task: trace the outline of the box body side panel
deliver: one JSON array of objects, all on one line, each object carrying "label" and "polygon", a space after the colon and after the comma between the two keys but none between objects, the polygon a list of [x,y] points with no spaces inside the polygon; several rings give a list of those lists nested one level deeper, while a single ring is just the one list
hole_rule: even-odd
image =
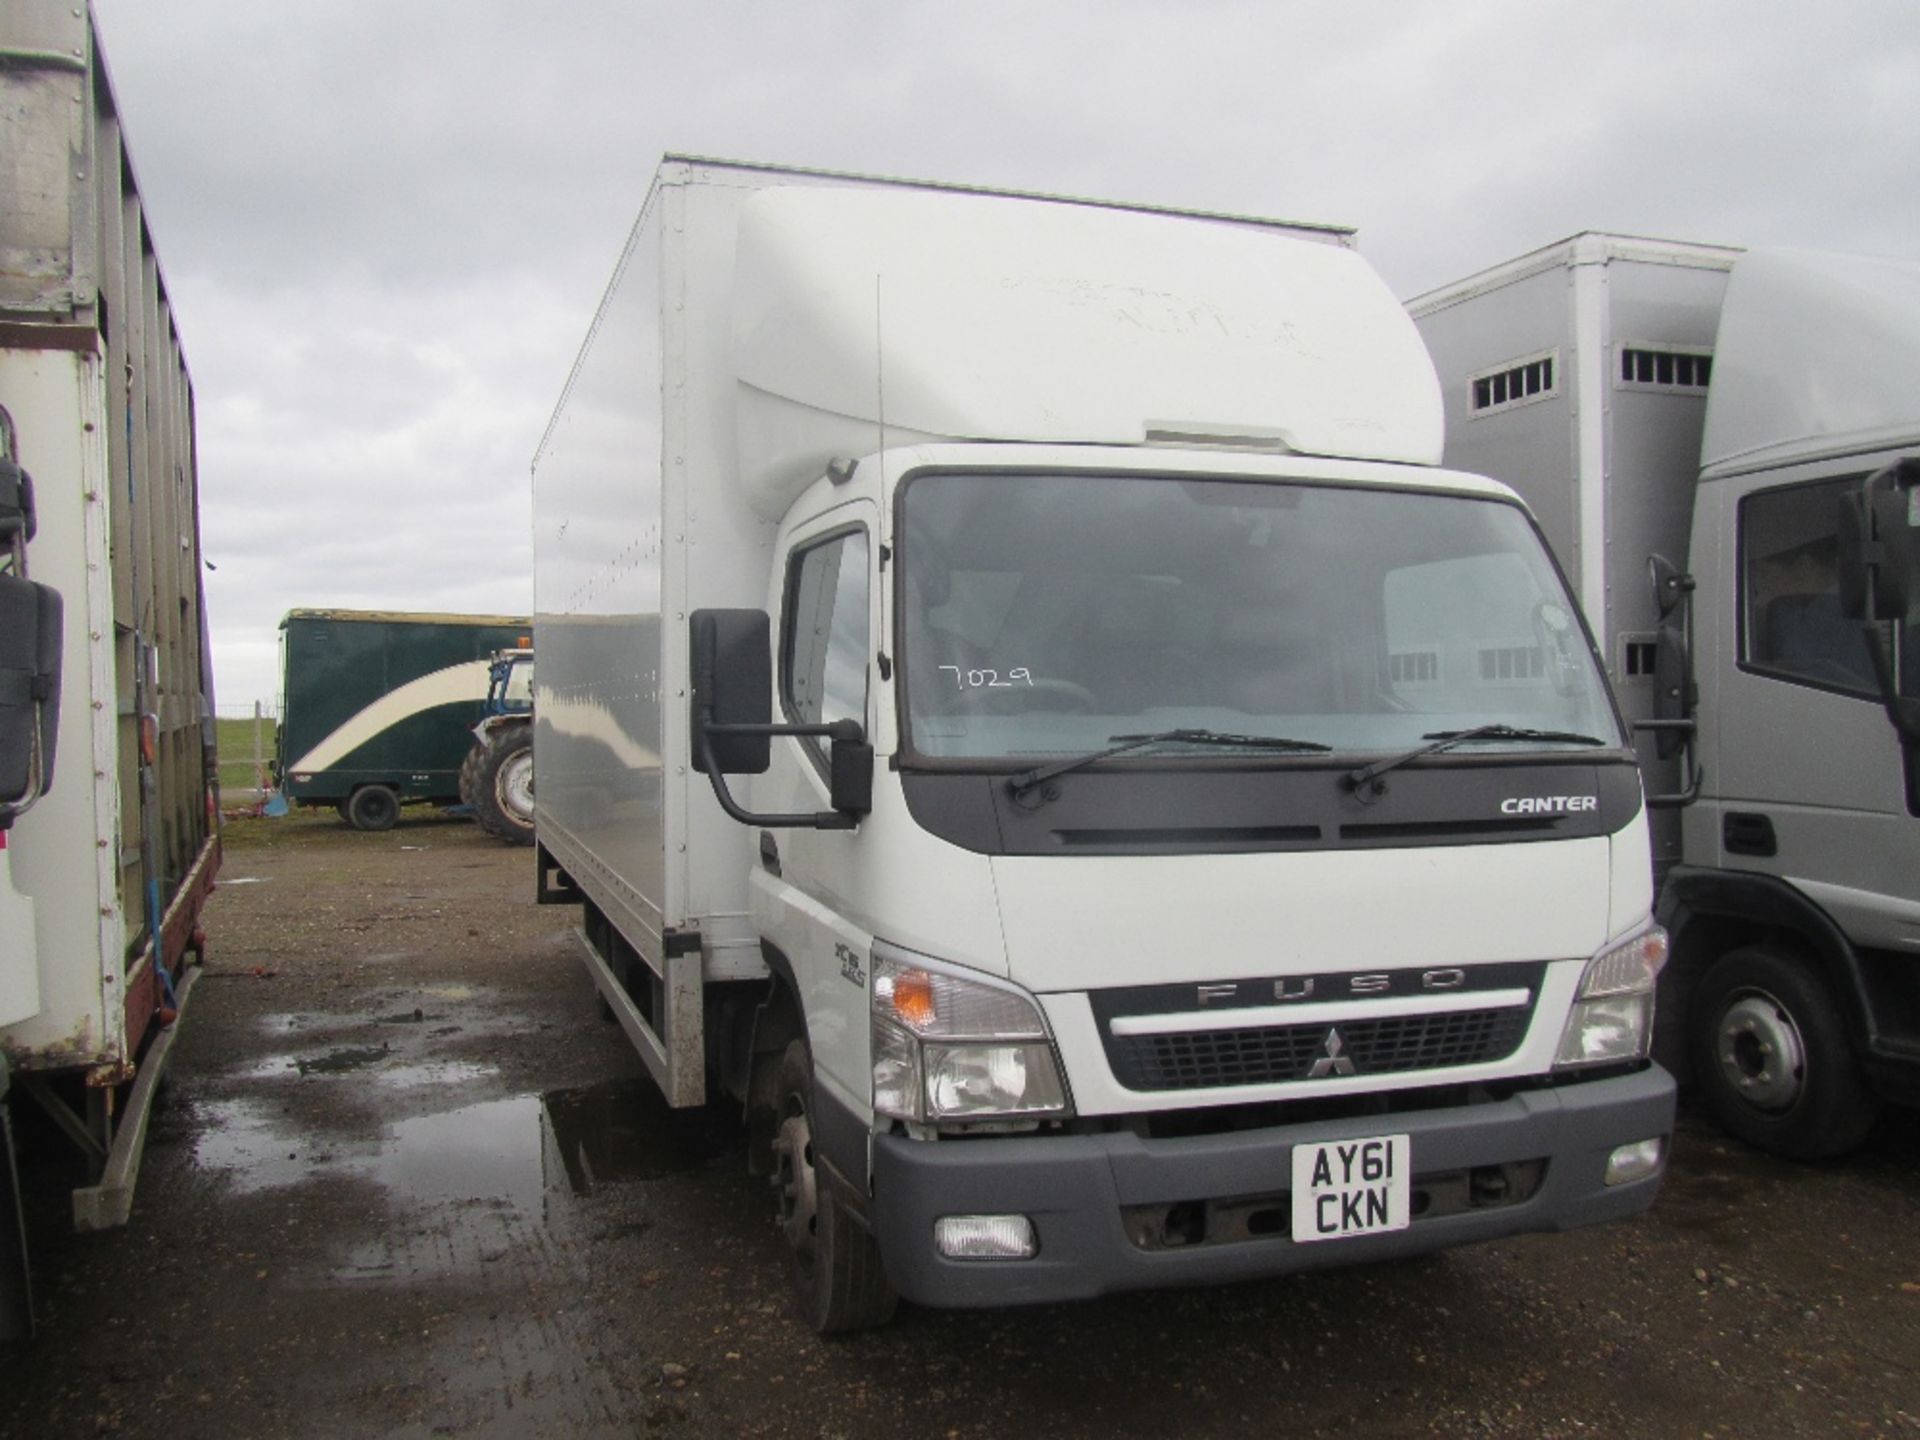
[{"label": "box body side panel", "polygon": [[657,185],[640,217],[533,466],[536,815],[540,837],[638,948],[657,961],[667,892],[666,710],[676,688],[662,663],[664,575],[674,538],[666,534],[668,476],[663,471],[663,277],[670,265],[661,223],[665,187]]},{"label": "box body side panel", "polygon": [[[1419,317],[1417,323],[1440,376],[1445,414],[1447,466],[1500,479],[1522,494],[1569,577],[1578,575],[1580,542],[1574,449],[1573,316],[1569,268],[1547,269]],[[1502,373],[1534,357],[1550,359],[1554,368],[1552,390],[1515,402],[1474,409],[1474,378]]]}]

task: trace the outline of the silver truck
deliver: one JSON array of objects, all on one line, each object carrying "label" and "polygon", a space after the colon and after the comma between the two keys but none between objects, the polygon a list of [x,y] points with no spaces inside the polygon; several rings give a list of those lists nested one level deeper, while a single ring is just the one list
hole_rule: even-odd
[{"label": "silver truck", "polygon": [[1408,302],[1443,380],[1448,463],[1503,478],[1527,499],[1577,585],[1583,610],[1603,645],[1623,707],[1640,724],[1661,882],[1659,913],[1672,933],[1673,957],[1662,978],[1658,1054],[1697,1089],[1724,1128],[1766,1150],[1808,1158],[1845,1152],[1871,1129],[1881,1101],[1920,1099],[1920,732],[1912,706],[1920,686],[1906,606],[1920,601],[1910,537],[1920,429],[1920,263],[1787,250],[1751,251],[1589,232],[1528,254]]}]

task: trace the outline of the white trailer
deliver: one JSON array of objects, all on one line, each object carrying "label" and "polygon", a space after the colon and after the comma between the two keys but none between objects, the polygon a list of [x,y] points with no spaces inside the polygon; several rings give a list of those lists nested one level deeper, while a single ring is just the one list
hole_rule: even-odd
[{"label": "white trailer", "polygon": [[1646,1055],[1664,934],[1652,923],[1646,817],[1632,748],[1567,590],[1525,509],[1499,484],[1444,469],[1433,370],[1406,315],[1337,229],[667,157],[535,458],[536,852],[541,900],[582,906],[584,954],[603,998],[675,1106],[727,1095],[746,1108],[754,1167],[774,1173],[803,1312],[821,1330],[879,1322],[900,1295],[930,1305],[992,1305],[1265,1275],[1626,1216],[1652,1202],[1671,1124],[1672,1082]]},{"label": "white trailer", "polygon": [[[1910,491],[1897,467],[1920,443],[1920,264],[1790,251],[1753,251],[1585,233],[1415,298],[1409,305],[1442,378],[1448,414],[1447,462],[1505,479],[1529,501],[1579,585],[1584,611],[1602,639],[1624,707],[1649,728],[1641,748],[1656,806],[1662,916],[1673,933],[1674,959],[1663,978],[1660,1056],[1699,1088],[1728,1130],[1777,1153],[1809,1157],[1845,1151],[1873,1125],[1879,1099],[1920,1099],[1920,839],[1915,727],[1901,703],[1914,692],[1903,625],[1863,626],[1859,595],[1843,606],[1844,576],[1867,563],[1855,543],[1864,480],[1891,467],[1882,493]],[[1904,549],[1887,549],[1888,592],[1920,594]]]},{"label": "white trailer", "polygon": [[[0,574],[8,624],[0,627],[0,1038],[0,1088],[12,1108],[32,1099],[88,1157],[94,1182],[73,1193],[73,1220],[83,1230],[123,1224],[129,1211],[151,1096],[197,970],[185,963],[201,946],[198,918],[219,861],[209,660],[200,572],[192,388],[89,13],[69,3],[15,0],[0,11]],[[10,1125],[0,1212],[0,1335],[32,1328]]]}]

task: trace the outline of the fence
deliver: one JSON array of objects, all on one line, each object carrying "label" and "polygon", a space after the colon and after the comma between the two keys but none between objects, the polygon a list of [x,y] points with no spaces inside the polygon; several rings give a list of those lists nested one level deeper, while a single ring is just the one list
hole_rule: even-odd
[{"label": "fence", "polygon": [[219,757],[219,778],[222,797],[228,804],[258,803],[272,786],[268,766],[276,753],[278,720],[273,707],[256,701],[250,706],[216,706],[216,739]]}]

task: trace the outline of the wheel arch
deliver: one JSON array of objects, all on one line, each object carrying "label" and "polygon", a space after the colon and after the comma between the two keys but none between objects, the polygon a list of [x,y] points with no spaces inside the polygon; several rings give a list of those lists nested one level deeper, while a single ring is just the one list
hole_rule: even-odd
[{"label": "wheel arch", "polygon": [[[785,1050],[794,1038],[806,1041],[811,1056],[813,1042],[796,973],[790,959],[778,947],[763,939],[760,949],[770,974],[765,996],[753,1014],[746,1102],[750,1165],[758,1166],[763,1149],[758,1141],[771,1135],[762,1128],[777,1103],[778,1069]],[[816,1085],[814,1110],[815,1140],[823,1173],[835,1184],[849,1210],[863,1226],[867,1223],[871,1178],[871,1133],[866,1121],[836,1100],[830,1092]]]},{"label": "wheel arch", "polygon": [[1740,946],[1757,946],[1800,961],[1819,974],[1840,1015],[1850,1047],[1862,1058],[1870,1052],[1876,1037],[1873,1008],[1860,954],[1826,912],[1788,883],[1771,875],[1677,867],[1662,887],[1656,912],[1672,937],[1672,953],[1660,981],[1655,1054],[1683,1083],[1694,1078],[1686,1040],[1691,1023],[1690,1009],[1696,987],[1717,959]]}]

